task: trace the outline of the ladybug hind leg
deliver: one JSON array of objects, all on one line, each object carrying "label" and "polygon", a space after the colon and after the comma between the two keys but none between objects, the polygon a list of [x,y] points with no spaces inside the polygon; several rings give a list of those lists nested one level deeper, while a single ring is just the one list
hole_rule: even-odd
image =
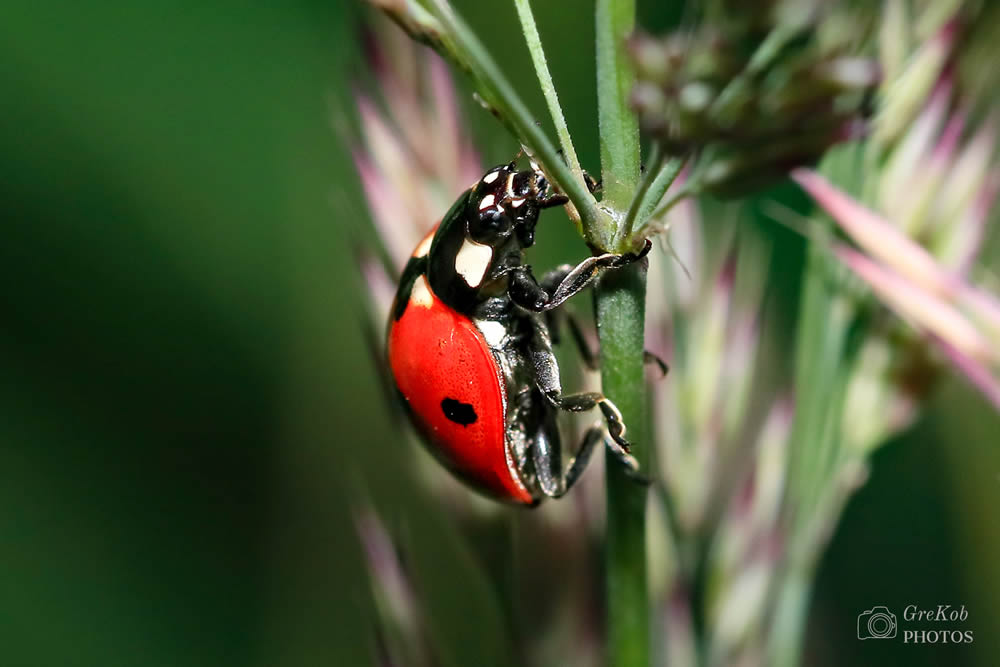
[{"label": "ladybug hind leg", "polygon": [[533,389],[519,393],[514,399],[513,416],[506,429],[506,445],[509,449],[513,462],[523,481],[531,486],[530,480],[533,476],[533,472],[529,466],[529,461],[533,461],[532,453],[533,443],[537,438],[537,434],[542,417],[539,408],[539,403],[535,398],[537,391]]},{"label": "ladybug hind leg", "polygon": [[567,471],[563,473],[561,439],[554,412],[548,407],[548,403],[534,387],[531,391],[522,393],[518,397],[513,420],[508,428],[508,442],[517,468],[523,482],[533,489],[534,493],[553,498],[558,498],[564,495],[579,477],[585,467],[595,443],[601,440],[602,432],[590,433],[572,460]]},{"label": "ladybug hind leg", "polygon": [[532,461],[538,487],[544,495],[555,498],[563,496],[569,487],[562,470],[561,440],[557,426],[551,414],[543,420],[534,436],[531,449],[532,455]]},{"label": "ladybug hind leg", "polygon": [[[569,490],[579,478],[585,469],[596,444],[606,440],[605,430],[602,425],[594,425],[585,432],[576,454],[568,466],[564,479],[565,490]],[[636,469],[627,466],[628,470],[633,471],[635,475],[639,475],[636,464]]]},{"label": "ladybug hind leg", "polygon": [[[531,446],[532,462],[537,487],[546,497],[559,498],[566,494],[576,483],[586,468],[596,445],[608,439],[607,431],[603,424],[598,424],[587,429],[575,453],[564,470],[562,462],[561,441],[554,411],[550,411],[532,440]],[[635,476],[641,477],[638,472],[634,472]]]}]

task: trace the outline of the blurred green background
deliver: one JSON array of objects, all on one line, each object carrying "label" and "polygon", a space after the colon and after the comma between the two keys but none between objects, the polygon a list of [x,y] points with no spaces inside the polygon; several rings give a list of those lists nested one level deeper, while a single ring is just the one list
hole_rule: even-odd
[{"label": "blurred green background", "polygon": [[[0,665],[368,665],[371,659],[372,604],[349,513],[368,498],[388,512],[426,573],[437,633],[478,664],[508,664],[497,614],[475,592],[483,585],[455,523],[416,483],[403,442],[392,425],[362,335],[361,298],[350,251],[369,224],[352,164],[333,127],[350,121],[362,57],[356,39],[363,12],[335,1],[293,0],[273,5],[217,1],[142,3],[6,2],[0,15],[0,189],[2,197],[0,352]],[[878,454],[870,484],[853,500],[823,566],[806,651],[812,664],[996,665],[1000,649],[1000,452],[997,417],[966,387],[952,380],[916,429]],[[534,3],[557,83],[584,164],[597,171],[591,15],[569,0]],[[906,604],[965,604],[976,642],[966,646],[922,646],[856,641],[855,615],[880,603],[899,609]],[[510,73],[531,71],[511,6],[458,2]],[[488,163],[508,160],[516,145],[470,104],[480,149]],[[793,313],[800,248],[796,238],[774,231],[786,276],[778,292]],[[583,246],[566,230],[540,249],[540,264],[581,255]],[[646,25],[655,28],[676,21],[677,12],[640,2]],[[527,76],[520,88],[541,118],[545,106]]]}]

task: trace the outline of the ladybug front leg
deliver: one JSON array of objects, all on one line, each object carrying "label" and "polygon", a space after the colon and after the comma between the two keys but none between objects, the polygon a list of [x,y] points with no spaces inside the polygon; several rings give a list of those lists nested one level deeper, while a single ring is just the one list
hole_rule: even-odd
[{"label": "ladybug front leg", "polygon": [[[596,371],[600,368],[599,352],[592,347],[585,334],[578,320],[574,315],[563,308],[546,311],[544,314],[552,341],[557,346],[560,342],[560,332],[563,320],[568,327],[570,334],[584,364],[590,370]],[[546,273],[539,283],[543,290],[550,292],[558,286],[574,268],[571,264],[564,264]],[[669,366],[658,356],[648,350],[644,350],[643,363],[656,365],[660,372],[661,378],[669,373]]]},{"label": "ladybug front leg", "polygon": [[[599,370],[599,357],[597,351],[590,346],[577,319],[564,308],[551,309],[544,313],[545,322],[550,334],[551,340],[554,345],[559,345],[562,326],[564,321],[568,325],[571,336],[585,366],[591,370]],[[540,287],[547,293],[553,292],[565,279],[574,268],[572,264],[563,264],[545,273],[539,282]]]},{"label": "ladybug front leg", "polygon": [[607,253],[585,259],[570,270],[554,289],[547,290],[538,283],[528,266],[518,266],[508,271],[509,279],[508,294],[513,302],[526,310],[533,312],[545,312],[558,307],[590,284],[597,276],[602,269],[620,268],[639,260],[651,251],[652,243],[647,239],[639,252],[619,254]]}]

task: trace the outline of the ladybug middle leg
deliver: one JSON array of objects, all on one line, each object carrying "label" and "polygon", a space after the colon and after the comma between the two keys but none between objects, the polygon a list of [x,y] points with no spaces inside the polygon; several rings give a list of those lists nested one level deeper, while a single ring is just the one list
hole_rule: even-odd
[{"label": "ladybug middle leg", "polygon": [[[551,337],[543,319],[537,316],[531,319],[534,325],[532,334],[525,343],[531,372],[541,399],[552,408],[573,412],[584,412],[599,407],[605,420],[588,431],[566,475],[560,475],[565,483],[576,478],[582,470],[593,446],[602,438],[609,450],[635,477],[640,478],[637,461],[629,454],[630,444],[625,437],[626,427],[616,406],[603,394],[596,392],[565,394],[562,389],[558,364],[552,349]],[[544,450],[553,450],[550,434],[555,428],[540,429],[549,438],[535,449],[535,457],[541,456],[551,463],[554,458],[551,454],[546,455]],[[542,462],[536,461],[536,472],[538,472]],[[548,415],[554,420],[554,412]]]}]

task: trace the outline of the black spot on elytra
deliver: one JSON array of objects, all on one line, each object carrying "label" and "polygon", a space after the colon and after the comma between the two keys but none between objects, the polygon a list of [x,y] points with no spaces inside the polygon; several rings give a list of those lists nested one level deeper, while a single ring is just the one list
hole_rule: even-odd
[{"label": "black spot on elytra", "polygon": [[441,403],[441,407],[444,414],[448,419],[465,427],[475,422],[478,417],[472,405],[450,398],[445,398]]}]

